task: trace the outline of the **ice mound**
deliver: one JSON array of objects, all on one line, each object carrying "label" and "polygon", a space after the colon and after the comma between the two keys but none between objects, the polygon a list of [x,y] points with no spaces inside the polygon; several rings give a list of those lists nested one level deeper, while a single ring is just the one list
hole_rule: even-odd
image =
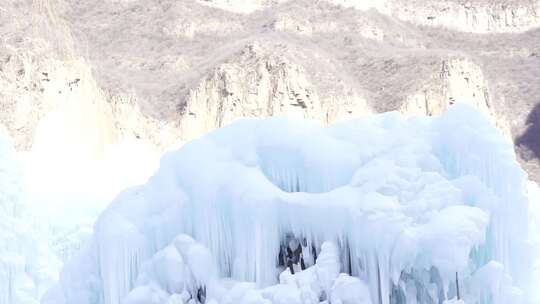
[{"label": "ice mound", "polygon": [[200,303],[199,294],[204,289],[204,299],[209,303],[217,303],[230,304],[267,304],[271,303],[286,304],[319,303],[319,299],[329,300],[333,303],[350,304],[371,304],[370,294],[366,284],[357,278],[344,274],[339,274],[340,264],[338,250],[332,242],[326,242],[322,245],[319,258],[316,264],[302,271],[292,275],[287,269],[280,274],[280,284],[261,289],[257,289],[255,284],[225,281],[218,280],[210,252],[203,246],[186,235],[179,235],[171,244],[159,251],[148,261],[143,264],[142,269],[137,279],[136,287],[125,297],[124,304],[173,303],[177,304],[194,303]]},{"label": "ice mound", "polygon": [[[354,303],[366,293],[330,297],[328,290],[345,289],[349,286],[365,286],[372,303],[475,303],[479,301],[483,303],[524,303],[529,289],[530,264],[527,219],[526,176],[517,163],[512,147],[488,120],[470,108],[459,104],[441,116],[405,119],[395,112],[340,123],[324,128],[314,122],[279,118],[241,120],[187,144],[179,150],[165,155],[158,171],[145,186],[129,189],[119,195],[97,221],[92,242],[81,255],[66,265],[55,293],[56,302],[119,304],[128,296],[138,292],[145,294],[157,285],[148,282],[161,282],[155,298],[171,296],[195,278],[182,282],[186,257],[173,240],[180,234],[188,235],[208,249],[217,277],[240,281],[231,288],[256,303]],[[315,265],[294,275],[294,285],[283,281],[275,286],[284,268],[277,267],[282,239],[287,232],[300,236],[318,258]],[[313,281],[318,263],[323,263],[325,241],[334,242],[340,270],[329,267],[332,279]],[[478,284],[476,278],[483,273],[495,273],[495,283],[486,285]],[[218,303],[235,303],[231,294],[210,300]],[[166,271],[157,276],[147,269],[149,264]],[[263,292],[268,289],[290,289],[290,292]],[[141,274],[147,274],[145,283],[141,285]],[[208,295],[217,291],[208,286]],[[327,290],[326,299],[318,295]],[[249,295],[242,294],[247,289],[252,290]],[[338,276],[338,271],[351,276]]]},{"label": "ice mound", "polygon": [[191,299],[196,297],[199,288],[207,288],[214,293],[217,276],[210,252],[203,246],[195,241],[190,237],[186,235],[179,235],[170,245],[159,251],[148,261],[144,263],[137,279],[137,287],[130,292],[126,298],[125,304],[150,303],[166,303],[173,300],[180,303],[186,303]]}]

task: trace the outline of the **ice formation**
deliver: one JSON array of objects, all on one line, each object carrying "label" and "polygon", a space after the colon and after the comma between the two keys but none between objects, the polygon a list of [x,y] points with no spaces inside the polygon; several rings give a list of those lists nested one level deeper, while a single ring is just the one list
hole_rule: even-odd
[{"label": "ice formation", "polygon": [[[439,117],[419,117],[406,119],[394,112],[340,123],[324,128],[315,122],[280,118],[241,120],[191,142],[162,158],[160,168],[146,185],[129,189],[120,194],[96,222],[92,241],[82,253],[67,264],[61,274],[59,285],[46,295],[41,303],[99,304],[141,303],[184,303],[194,298],[194,286],[203,285],[207,288],[207,303],[357,303],[399,304],[412,303],[526,303],[530,288],[531,251],[528,244],[526,176],[517,163],[512,147],[486,118],[466,106],[458,105]],[[288,233],[301,237],[306,248],[313,248],[318,258],[307,262],[308,268],[293,275],[277,265],[283,236]],[[198,250],[195,258],[190,258],[191,250]]]},{"label": "ice formation", "polygon": [[366,284],[359,279],[340,272],[339,252],[333,243],[327,242],[322,244],[320,254],[314,266],[292,275],[287,269],[280,274],[280,284],[257,290],[255,283],[248,283],[220,282],[217,276],[216,268],[211,253],[202,245],[186,235],[178,235],[171,244],[159,251],[148,261],[144,263],[136,281],[136,287],[125,297],[124,304],[172,303],[194,303],[200,300],[196,297],[203,288],[209,291],[204,296],[208,303],[220,299],[222,304],[267,304],[271,303],[284,304],[319,303],[320,298],[335,304],[371,304],[370,294]]},{"label": "ice formation", "polygon": [[57,279],[56,269],[60,267],[59,262],[49,249],[47,241],[47,234],[39,230],[38,225],[27,210],[25,194],[21,171],[18,160],[10,139],[2,133],[0,127],[0,304],[30,304],[39,303],[39,298]]}]

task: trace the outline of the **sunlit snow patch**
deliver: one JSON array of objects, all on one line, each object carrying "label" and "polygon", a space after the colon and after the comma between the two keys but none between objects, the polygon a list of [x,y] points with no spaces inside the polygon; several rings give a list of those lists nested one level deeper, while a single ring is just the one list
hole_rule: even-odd
[{"label": "sunlit snow patch", "polygon": [[[531,257],[528,242],[526,176],[517,163],[512,147],[483,116],[464,106],[456,106],[440,117],[406,119],[394,112],[337,124],[324,129],[315,122],[277,118],[242,120],[187,144],[179,150],[165,155],[157,172],[146,185],[127,190],[118,196],[96,222],[91,246],[64,268],[59,286],[46,297],[47,303],[122,303],[128,295],[136,298],[156,290],[156,303],[184,303],[183,293],[194,299],[194,290],[178,286],[143,284],[137,278],[156,260],[180,254],[167,248],[179,233],[189,235],[210,251],[217,277],[252,283],[230,283],[232,290],[248,285],[253,290],[245,303],[294,303],[297,292],[314,296],[299,297],[301,304],[332,300],[332,295],[323,289],[365,285],[372,303],[508,303],[526,303],[529,292]],[[279,267],[280,244],[287,233],[293,234],[320,255],[324,241],[335,245],[340,271],[353,277],[337,277],[324,284],[311,285],[310,273],[315,265],[308,263],[308,269],[294,275],[304,283],[288,284],[282,275],[281,284],[276,285],[283,269]],[[207,285],[208,303],[229,303],[220,290],[226,283]],[[347,296],[365,296],[346,293],[334,301],[349,304]],[[293,297],[283,301],[276,294]]]}]

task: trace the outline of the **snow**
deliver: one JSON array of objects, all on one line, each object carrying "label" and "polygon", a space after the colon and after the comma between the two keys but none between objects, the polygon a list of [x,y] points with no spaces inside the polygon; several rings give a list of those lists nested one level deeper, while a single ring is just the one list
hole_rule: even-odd
[{"label": "snow", "polygon": [[[218,303],[286,303],[318,303],[324,291],[327,300],[345,303],[394,303],[430,303],[455,298],[457,280],[462,298],[472,303],[480,298],[491,299],[503,290],[516,303],[525,303],[530,290],[531,245],[528,238],[528,201],[526,195],[526,176],[517,163],[512,147],[486,117],[463,105],[457,105],[439,117],[416,117],[407,119],[394,112],[340,123],[325,128],[312,121],[279,118],[241,120],[207,135],[163,156],[159,169],[146,185],[127,189],[113,201],[96,222],[91,244],[63,269],[59,287],[64,291],[60,303],[123,303],[127,296],[132,301],[164,301],[184,287],[193,298],[194,286],[208,286],[207,300]],[[305,240],[304,248],[316,248],[320,256],[315,265],[306,257],[307,269],[292,275],[276,265],[281,241],[287,232]],[[494,279],[479,285],[474,279],[482,276]]]}]

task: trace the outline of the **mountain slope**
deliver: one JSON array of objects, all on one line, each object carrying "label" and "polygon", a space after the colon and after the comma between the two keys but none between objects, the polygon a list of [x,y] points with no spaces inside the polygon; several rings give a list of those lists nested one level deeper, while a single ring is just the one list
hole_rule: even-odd
[{"label": "mountain slope", "polygon": [[[0,11],[5,21],[0,28],[7,38],[0,52],[0,78],[5,89],[0,97],[2,120],[14,138],[19,149],[31,149],[38,137],[39,122],[51,111],[70,103],[85,113],[89,111],[96,115],[87,125],[65,119],[63,126],[81,133],[99,125],[102,132],[88,136],[92,142],[80,142],[81,150],[88,146],[101,146],[132,137],[142,138],[159,147],[165,147],[179,140],[188,140],[240,117],[280,115],[299,115],[329,122],[376,112],[395,110],[408,114],[438,114],[455,102],[467,102],[488,113],[509,138],[517,139],[526,132],[528,115],[538,103],[539,87],[534,80],[540,76],[540,35],[537,12],[538,1],[476,1],[470,2],[406,1],[229,1],[103,1],[97,5],[91,2],[43,1],[6,2]],[[536,177],[537,150],[521,140],[522,158],[528,161],[529,173]],[[77,115],[70,111],[64,111],[66,116]],[[69,142],[73,135],[62,137]]]}]

